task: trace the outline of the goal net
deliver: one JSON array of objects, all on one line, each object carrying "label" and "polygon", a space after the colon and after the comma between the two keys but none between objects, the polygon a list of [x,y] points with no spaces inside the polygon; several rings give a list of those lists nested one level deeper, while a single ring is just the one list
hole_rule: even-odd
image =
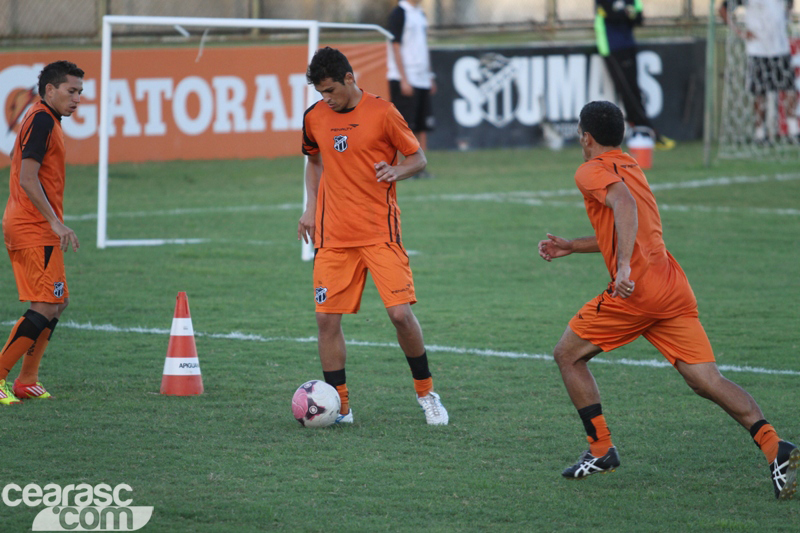
[{"label": "goal net", "polygon": [[[757,57],[758,49],[753,46],[748,17],[756,14],[747,12],[747,2],[732,9],[741,2],[730,1],[731,8],[728,13],[723,82],[723,95],[721,109],[718,157],[723,158],[800,159],[800,146],[797,97],[800,79],[797,72],[800,61],[800,39],[795,35],[797,27],[792,24],[788,32],[791,54],[788,58],[772,57]],[[773,32],[780,33],[784,28],[773,27]]]},{"label": "goal net", "polygon": [[[361,69],[374,84],[388,85],[385,78],[386,39],[392,35],[380,26],[369,24],[324,23],[318,21],[296,20],[128,16],[103,16],[99,123],[97,248],[116,246],[145,246],[193,242],[203,239],[149,236],[117,238],[109,234],[109,195],[114,195],[109,183],[109,162],[128,162],[272,157],[299,153],[299,132],[304,111],[320,97],[305,79],[306,66],[320,44],[320,31],[335,32],[339,41],[350,39],[341,32],[378,36],[377,42],[350,44],[357,53],[346,52],[355,71]],[[112,52],[114,28],[121,35],[169,35],[169,40],[181,45],[202,35],[197,46],[172,46],[162,39],[157,49],[146,46]],[[314,257],[310,245],[305,245],[301,253],[304,260]],[[217,34],[225,46],[209,46]],[[298,197],[304,173],[298,167]],[[261,46],[271,38],[271,46]],[[344,50],[348,44],[337,45]]]}]

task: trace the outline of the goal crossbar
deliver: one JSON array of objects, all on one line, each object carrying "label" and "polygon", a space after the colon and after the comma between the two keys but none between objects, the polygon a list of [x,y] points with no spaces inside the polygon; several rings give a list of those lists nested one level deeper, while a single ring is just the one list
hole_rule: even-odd
[{"label": "goal crossbar", "polygon": [[[243,28],[303,30],[308,32],[308,63],[319,46],[319,34],[321,29],[378,31],[388,39],[392,38],[391,33],[376,24],[328,23],[312,20],[220,18],[107,15],[103,17],[102,29],[99,132],[98,181],[97,247],[101,249],[112,246],[146,246],[194,242],[198,239],[109,239],[107,234],[108,200],[109,130],[109,95],[111,64],[112,30],[113,25],[172,26],[179,31],[185,27],[218,28]],[[309,85],[306,92],[306,106],[310,106],[316,99],[314,88]],[[309,245],[303,245],[302,258],[307,259],[314,254]],[[306,200],[304,186],[304,206]]]}]

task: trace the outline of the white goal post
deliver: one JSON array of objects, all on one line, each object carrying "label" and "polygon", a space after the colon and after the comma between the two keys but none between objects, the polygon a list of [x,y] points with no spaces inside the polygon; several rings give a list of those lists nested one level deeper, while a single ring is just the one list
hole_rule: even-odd
[{"label": "white goal post", "polygon": [[[238,28],[307,31],[308,35],[308,63],[319,46],[320,29],[341,30],[364,30],[381,32],[388,40],[393,36],[382,27],[372,24],[328,23],[310,20],[255,19],[227,18],[126,16],[122,15],[107,15],[103,17],[101,62],[99,136],[98,185],[97,247],[101,249],[113,246],[145,246],[160,245],[178,242],[191,242],[197,239],[109,239],[107,234],[108,198],[109,132],[109,90],[111,79],[111,70],[112,26],[117,25],[162,26],[173,27],[181,34],[187,35],[185,27],[204,28]],[[306,93],[306,108],[319,99],[312,85],[308,85]],[[303,260],[310,260],[314,255],[310,244],[304,244],[301,255]],[[304,183],[303,207],[307,200]]]}]

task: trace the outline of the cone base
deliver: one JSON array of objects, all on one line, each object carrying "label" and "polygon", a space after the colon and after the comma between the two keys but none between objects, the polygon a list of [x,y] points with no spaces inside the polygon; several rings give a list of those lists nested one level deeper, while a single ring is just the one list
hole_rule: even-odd
[{"label": "cone base", "polygon": [[204,389],[201,376],[200,375],[186,376],[178,376],[164,375],[162,381],[160,392],[161,395],[185,396],[198,395],[203,393]]}]

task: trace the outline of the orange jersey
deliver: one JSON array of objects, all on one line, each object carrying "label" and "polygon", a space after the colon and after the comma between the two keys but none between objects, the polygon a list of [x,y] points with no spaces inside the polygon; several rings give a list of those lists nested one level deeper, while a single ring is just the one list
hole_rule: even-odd
[{"label": "orange jersey", "polygon": [[696,310],[696,300],[687,278],[680,266],[667,250],[662,237],[662,226],[656,201],[645,176],[635,159],[619,150],[613,150],[602,154],[580,166],[575,175],[576,184],[583,195],[587,213],[596,235],[598,244],[613,282],[616,276],[617,262],[617,240],[613,210],[605,205],[607,187],[616,182],[624,182],[637,204],[638,228],[631,263],[631,279],[636,283],[636,289],[630,298],[623,299],[618,297],[618,303],[634,314],[656,318],[670,318]]},{"label": "orange jersey", "polygon": [[390,242],[401,242],[400,210],[397,205],[395,183],[378,182],[374,165],[382,160],[392,165],[397,164],[397,151],[407,156],[419,151],[419,143],[394,105],[370,93],[364,92],[360,101],[351,111],[335,112],[322,102],[317,102],[306,111],[303,126],[303,152],[307,155],[321,154],[323,169],[317,197],[315,243],[317,247],[355,247]]},{"label": "orange jersey", "polygon": [[40,162],[38,177],[47,198],[59,220],[63,221],[63,196],[65,184],[65,148],[60,116],[42,102],[37,102],[26,113],[13,148],[8,199],[2,222],[6,247],[10,250],[15,250],[40,246],[60,246],[60,239],[52,230],[49,223],[33,204],[20,184],[20,172],[23,159],[30,158]]}]

